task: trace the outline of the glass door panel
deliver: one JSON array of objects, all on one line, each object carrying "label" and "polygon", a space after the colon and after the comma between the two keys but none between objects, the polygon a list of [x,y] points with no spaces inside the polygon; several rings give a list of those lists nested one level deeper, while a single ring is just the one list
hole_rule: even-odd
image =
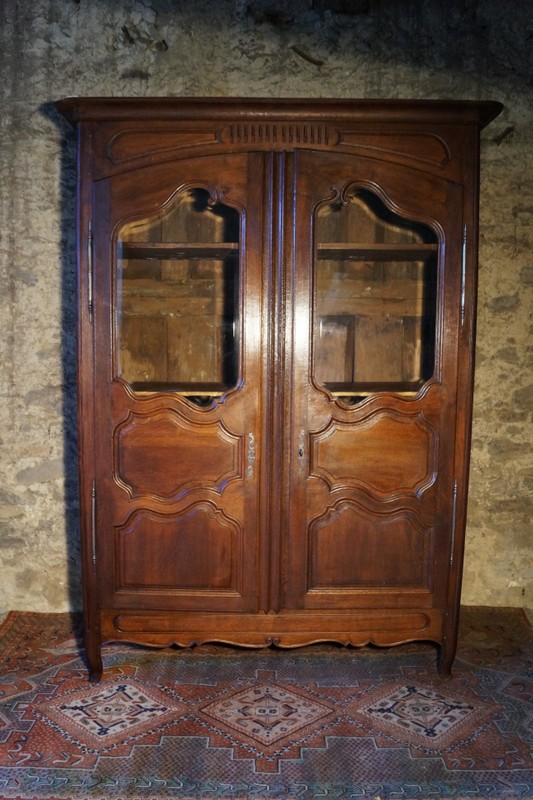
[{"label": "glass door panel", "polygon": [[236,209],[212,199],[204,188],[189,188],[180,193],[172,204],[151,217],[124,224],[119,232],[117,266],[116,373],[136,391],[177,391],[201,405],[237,385],[239,374],[239,268],[240,214]]},{"label": "glass door panel", "polygon": [[358,188],[345,196],[320,205],[315,215],[314,309],[313,326],[313,374],[315,381],[343,401],[350,404],[378,391],[390,391],[414,394],[434,373],[436,316],[438,239],[434,230],[426,225],[403,218],[389,209],[375,193]]}]

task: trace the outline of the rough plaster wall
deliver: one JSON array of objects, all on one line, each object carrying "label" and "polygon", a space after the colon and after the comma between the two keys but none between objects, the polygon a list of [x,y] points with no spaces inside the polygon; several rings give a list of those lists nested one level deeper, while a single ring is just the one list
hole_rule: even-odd
[{"label": "rough plaster wall", "polygon": [[75,287],[74,266],[74,141],[71,129],[53,110],[51,102],[65,95],[185,95],[480,98],[503,101],[505,113],[483,133],[482,160],[479,331],[471,491],[463,602],[481,604],[532,605],[530,538],[533,511],[532,420],[533,392],[531,335],[532,329],[533,116],[532,89],[533,17],[529,0],[511,4],[493,0],[372,0],[344,3],[363,10],[353,15],[328,11],[323,1],[199,0],[4,0],[0,14],[0,64],[2,105],[0,136],[1,361],[2,365],[0,521],[0,612],[9,608],[62,611],[80,605],[76,485],[74,370]]}]

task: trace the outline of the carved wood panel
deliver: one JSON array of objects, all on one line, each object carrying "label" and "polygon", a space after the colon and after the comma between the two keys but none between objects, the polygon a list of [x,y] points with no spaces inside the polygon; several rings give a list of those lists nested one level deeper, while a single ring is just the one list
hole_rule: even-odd
[{"label": "carved wood panel", "polygon": [[[374,515],[357,504],[343,500],[327,510],[309,525],[310,572],[309,589],[336,590],[343,589],[360,590],[369,587],[422,588],[429,591],[431,584],[430,568],[434,531],[422,525],[415,514],[404,511],[389,515]],[[397,554],[398,558],[390,558],[389,554]]]},{"label": "carved wood panel", "polygon": [[380,499],[387,500],[405,495],[420,496],[435,482],[437,467],[437,433],[425,418],[423,412],[403,414],[391,409],[383,409],[372,413],[356,423],[340,421],[332,418],[321,432],[311,434],[310,475],[319,477],[327,484],[330,491],[341,489],[359,489]]},{"label": "carved wood panel", "polygon": [[339,143],[351,147],[362,154],[380,158],[407,162],[411,160],[422,165],[430,165],[434,167],[446,167],[451,159],[450,147],[442,137],[431,133],[423,133],[362,130],[355,132],[342,129],[339,133]]},{"label": "carved wood panel", "polygon": [[237,522],[226,516],[222,510],[211,503],[196,503],[177,514],[165,515],[145,510],[136,511],[124,525],[115,528],[115,591],[128,590],[239,592],[241,579],[240,563],[236,556],[242,536],[242,528]]},{"label": "carved wood panel", "polygon": [[147,133],[146,129],[142,128],[138,130],[127,129],[118,132],[112,136],[107,144],[106,151],[107,158],[114,164],[122,164],[149,156],[151,161],[158,160],[176,155],[176,151],[196,146],[207,146],[215,144],[220,141],[220,135],[216,130],[188,128],[169,128],[155,129]]},{"label": "carved wood panel", "polygon": [[175,501],[197,489],[207,489],[220,494],[230,481],[242,477],[242,435],[231,434],[220,420],[198,423],[175,410],[162,408],[155,412],[144,414],[131,411],[124,422],[117,426],[114,436],[114,468],[115,480],[133,497],[147,495],[161,500]]}]

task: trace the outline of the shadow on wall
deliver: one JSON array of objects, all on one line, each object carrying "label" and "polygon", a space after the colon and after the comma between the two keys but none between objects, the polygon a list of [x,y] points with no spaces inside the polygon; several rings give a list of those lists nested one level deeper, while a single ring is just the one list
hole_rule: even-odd
[{"label": "shadow on wall", "polygon": [[[215,13],[209,2],[181,3],[179,10],[162,0],[152,0],[151,6],[157,13],[157,30],[153,30],[153,41],[147,42],[136,28],[123,27],[124,45],[133,52],[145,46],[168,51],[168,58],[174,58],[176,39],[173,34],[177,17],[183,19],[183,28],[203,32],[204,38],[212,35],[215,45],[224,26],[240,34],[243,45],[250,45],[249,56],[254,56],[254,43],[269,40],[279,51],[280,79],[287,64],[282,60],[285,51],[321,68],[317,75],[318,82],[327,73],[330,55],[333,64],[344,57],[346,67],[358,64],[361,58],[375,61],[392,70],[395,64],[444,70],[455,75],[471,75],[477,83],[500,79],[523,80],[527,86],[533,84],[533,73],[530,56],[532,31],[531,0],[515,0],[511,14],[508,5],[497,0],[426,0],[422,3],[418,0],[297,0],[289,4],[284,0],[250,0],[240,3],[220,0]],[[105,0],[112,7],[118,0]]]},{"label": "shadow on wall", "polygon": [[58,189],[61,220],[61,333],[62,389],[64,483],[65,500],[64,505],[68,568],[68,591],[71,610],[81,609],[81,566],[79,522],[77,435],[77,398],[76,381],[77,359],[77,315],[76,204],[76,178],[77,148],[75,131],[56,109],[53,103],[45,103],[39,109],[42,115],[60,131],[62,139],[60,182]]}]

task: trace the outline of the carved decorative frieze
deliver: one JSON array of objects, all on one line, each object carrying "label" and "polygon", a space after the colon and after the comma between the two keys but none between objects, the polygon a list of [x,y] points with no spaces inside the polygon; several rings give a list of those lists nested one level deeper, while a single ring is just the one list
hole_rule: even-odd
[{"label": "carved decorative frieze", "polygon": [[232,144],[264,144],[275,145],[279,144],[292,145],[328,145],[330,140],[330,129],[325,125],[277,123],[260,123],[254,124],[242,123],[229,126],[226,139]]}]

